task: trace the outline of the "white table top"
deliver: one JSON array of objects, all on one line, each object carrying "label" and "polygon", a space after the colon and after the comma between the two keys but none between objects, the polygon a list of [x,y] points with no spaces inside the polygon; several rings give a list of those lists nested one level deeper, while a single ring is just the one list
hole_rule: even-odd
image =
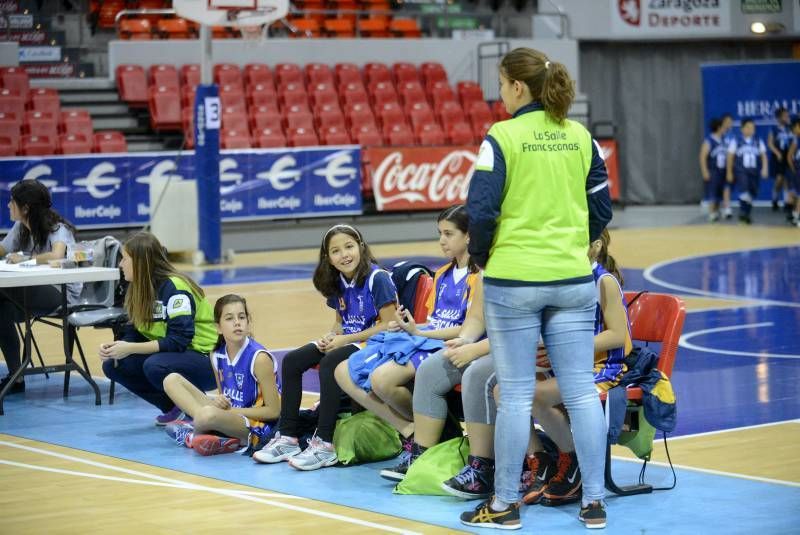
[{"label": "white table top", "polygon": [[16,269],[0,261],[0,288],[48,285],[54,285],[74,283],[119,280],[119,268],[88,267],[68,269],[54,268],[44,265]]}]

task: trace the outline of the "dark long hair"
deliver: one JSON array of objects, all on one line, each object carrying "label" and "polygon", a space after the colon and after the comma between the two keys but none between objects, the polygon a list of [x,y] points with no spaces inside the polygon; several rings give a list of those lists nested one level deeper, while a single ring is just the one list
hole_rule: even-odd
[{"label": "dark long hair", "polygon": [[[468,214],[465,205],[454,205],[443,210],[437,217],[437,224],[443,221],[451,222],[457,229],[463,233],[468,235],[468,223],[469,225]],[[468,258],[468,268],[471,273],[476,273],[479,269],[470,255]],[[457,263],[456,259],[453,259],[453,264],[455,268]]]},{"label": "dark long hair", "polygon": [[566,68],[561,62],[550,61],[544,53],[530,48],[516,48],[505,55],[501,60],[500,67],[501,73],[510,80],[517,80],[527,85],[534,100],[540,102],[548,116],[556,122],[562,124],[566,117],[570,106],[575,96],[575,85]]},{"label": "dark long hair", "polygon": [[[246,298],[236,294],[226,294],[218,299],[215,304],[213,313],[214,317],[214,322],[219,325],[224,307],[230,304],[241,303],[244,309],[246,315],[249,323],[251,320],[251,316],[247,306]],[[213,350],[217,350],[223,346],[225,342],[223,335],[219,333],[217,341]]]},{"label": "dark long hair", "polygon": [[319,253],[319,260],[313,276],[314,287],[326,298],[338,296],[340,292],[338,281],[339,271],[329,262],[328,250],[330,241],[336,234],[345,234],[353,238],[360,247],[360,260],[353,277],[357,286],[363,285],[370,271],[370,266],[377,263],[369,247],[363,240],[360,232],[354,227],[344,224],[339,224],[330,228],[323,237]]},{"label": "dark long hair", "polygon": [[46,186],[37,180],[22,180],[14,185],[11,189],[11,197],[20,211],[27,219],[27,225],[21,225],[20,242],[24,248],[31,239],[34,250],[44,248],[51,233],[55,231],[59,224],[63,224],[74,236],[76,231],[75,227],[52,208],[52,201],[50,193]]},{"label": "dark long hair", "polygon": [[608,249],[611,242],[610,234],[607,229],[604,229],[599,238],[602,244],[600,251],[598,254],[597,261],[601,265],[619,281],[620,286],[624,286],[624,280],[617,262],[612,255],[609,254]]}]

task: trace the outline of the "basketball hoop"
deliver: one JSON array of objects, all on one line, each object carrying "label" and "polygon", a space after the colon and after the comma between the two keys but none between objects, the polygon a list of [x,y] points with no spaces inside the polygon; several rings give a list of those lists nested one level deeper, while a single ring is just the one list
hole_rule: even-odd
[{"label": "basketball hoop", "polygon": [[173,8],[180,16],[208,26],[217,26],[240,27],[243,36],[248,35],[254,37],[255,31],[243,30],[245,26],[259,26],[259,36],[264,32],[260,31],[262,27],[284,17],[288,12],[289,0],[173,0]]},{"label": "basketball hoop", "polygon": [[242,39],[249,44],[256,44],[262,41],[265,37],[264,26],[260,25],[243,25],[238,28],[241,34]]}]

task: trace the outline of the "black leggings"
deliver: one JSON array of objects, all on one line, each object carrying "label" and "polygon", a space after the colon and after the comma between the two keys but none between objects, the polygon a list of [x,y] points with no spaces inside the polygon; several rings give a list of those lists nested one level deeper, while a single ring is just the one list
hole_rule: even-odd
[{"label": "black leggings", "polygon": [[336,381],[334,375],[336,367],[358,349],[352,343],[326,354],[320,351],[312,342],[288,353],[283,359],[281,369],[282,391],[281,413],[279,429],[282,436],[297,437],[298,417],[302,395],[302,374],[314,366],[319,364],[320,394],[317,434],[323,441],[332,442],[338,412],[342,395],[342,391]]},{"label": "black leggings", "polygon": [[[21,347],[15,324],[24,321],[24,314],[21,308],[23,301],[23,288],[7,288],[0,291],[0,350],[4,357],[10,374],[20,367]],[[49,314],[56,310],[62,303],[62,294],[57,286],[34,286],[27,288],[27,304],[33,315],[40,314]]]}]

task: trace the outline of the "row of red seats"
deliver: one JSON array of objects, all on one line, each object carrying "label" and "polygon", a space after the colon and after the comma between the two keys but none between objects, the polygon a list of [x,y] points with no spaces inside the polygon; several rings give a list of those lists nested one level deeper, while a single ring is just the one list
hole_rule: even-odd
[{"label": "row of red seats", "polygon": [[45,137],[52,140],[56,139],[59,135],[79,135],[89,139],[93,136],[93,127],[91,118],[87,110],[68,110],[59,113],[36,111],[28,111],[20,118],[14,112],[0,111],[0,135],[8,139],[14,151],[20,150],[20,141],[23,136],[30,136]]},{"label": "row of red seats", "polygon": [[288,35],[294,38],[318,38],[322,37],[341,38],[353,38],[357,37],[372,38],[422,38],[422,32],[416,20],[409,18],[398,18],[380,17],[361,18],[341,16],[334,18],[321,18],[311,15],[298,18],[293,18],[290,23],[296,31]]},{"label": "row of red seats", "polygon": [[15,148],[10,138],[0,133],[0,157],[18,156],[44,156],[56,154],[116,153],[121,152],[127,152],[127,143],[123,134],[115,131],[97,132],[88,137],[83,134],[62,134],[54,136],[25,135],[21,137],[19,148]]},{"label": "row of red seats", "polygon": [[114,29],[117,14],[124,9],[163,9],[172,7],[170,0],[140,0],[136,1],[124,0],[90,0],[89,9],[90,16],[97,17],[97,24],[99,28]]}]

